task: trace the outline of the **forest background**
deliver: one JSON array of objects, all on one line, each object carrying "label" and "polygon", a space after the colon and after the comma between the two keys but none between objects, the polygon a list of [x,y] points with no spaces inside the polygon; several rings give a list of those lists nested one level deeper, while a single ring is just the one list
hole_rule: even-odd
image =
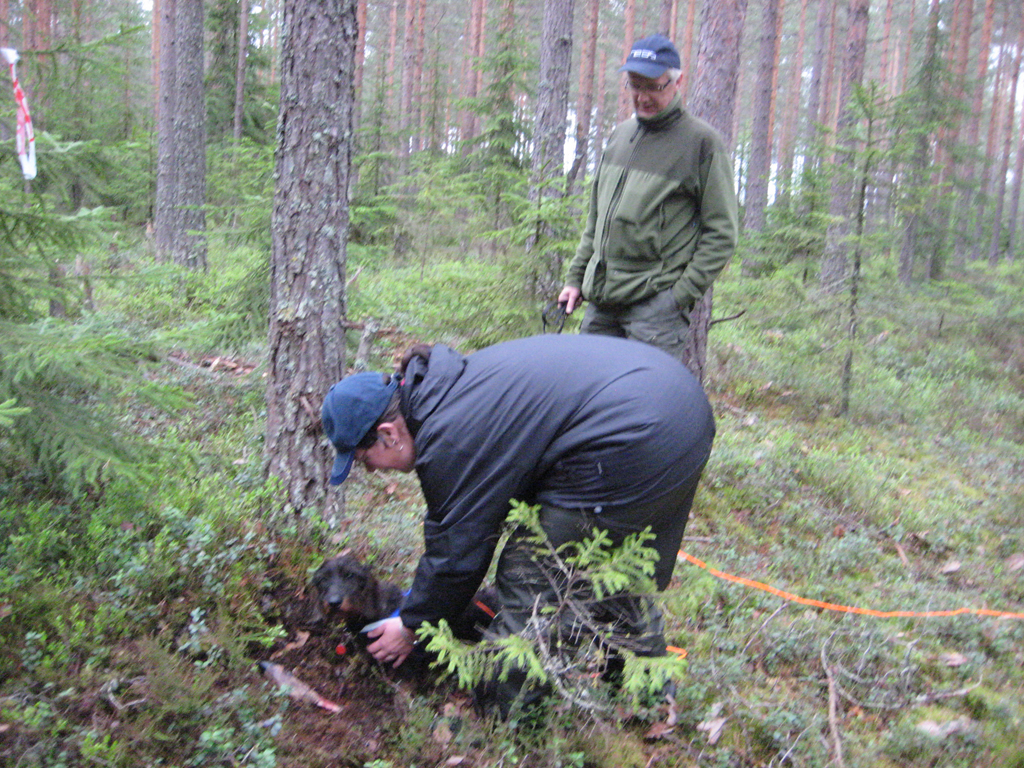
[{"label": "forest background", "polygon": [[[230,765],[839,766],[1022,765],[1024,368],[1019,229],[1024,130],[1018,86],[1024,51],[1024,14],[1017,0],[744,0],[346,3],[161,0],[156,4],[0,0],[0,44],[19,50],[18,74],[33,116],[39,174],[26,180],[15,153],[14,98],[0,112],[0,757],[2,765]],[[355,653],[337,654],[344,630],[302,627],[308,575],[324,557],[348,546],[385,576],[407,584],[417,556],[422,499],[409,479],[357,475],[346,500],[323,485],[330,450],[314,429],[320,386],[352,368],[386,369],[410,341],[442,341],[463,351],[541,330],[540,309],[553,297],[585,216],[587,181],[609,129],[629,111],[616,69],[633,38],[667,31],[685,56],[689,107],[719,127],[733,148],[744,221],[740,251],[707,303],[693,360],[716,409],[720,430],[684,548],[716,571],[681,560],[664,601],[671,643],[689,652],[674,711],[588,713],[557,707],[539,731],[476,719],[450,681],[432,689],[402,685]],[[306,184],[335,216],[314,231],[332,239],[326,262],[299,271],[306,295],[281,301],[288,263],[297,263],[280,190],[306,177],[287,161],[291,108],[325,81],[338,83],[334,183]],[[332,19],[336,44],[305,48],[346,54],[288,91],[289,74],[315,72],[286,21],[310,11]],[[312,336],[338,327],[335,357],[297,391],[277,387],[316,367],[273,329],[301,321]],[[337,716],[288,698],[254,664],[273,657],[344,708]]]}]

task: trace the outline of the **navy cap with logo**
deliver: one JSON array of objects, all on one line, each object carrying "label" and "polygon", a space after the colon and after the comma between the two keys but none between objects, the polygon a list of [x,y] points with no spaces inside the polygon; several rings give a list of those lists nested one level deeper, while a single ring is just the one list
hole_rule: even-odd
[{"label": "navy cap with logo", "polygon": [[636,73],[644,77],[654,79],[660,77],[667,69],[681,69],[679,53],[671,41],[663,35],[656,34],[637,41],[633,44],[624,64],[619,71]]},{"label": "navy cap with logo", "polygon": [[351,469],[356,448],[386,410],[399,383],[398,375],[387,379],[381,373],[365,372],[348,376],[332,386],[324,399],[321,416],[324,431],[337,451],[330,478],[330,484],[338,485],[346,479]]}]

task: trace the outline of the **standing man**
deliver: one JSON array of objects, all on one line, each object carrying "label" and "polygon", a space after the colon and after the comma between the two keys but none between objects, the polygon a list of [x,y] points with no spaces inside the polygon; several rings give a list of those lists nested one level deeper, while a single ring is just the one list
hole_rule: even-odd
[{"label": "standing man", "polygon": [[558,300],[570,314],[584,299],[588,300],[580,332],[634,338],[653,345],[682,361],[689,331],[689,313],[734,254],[739,226],[731,158],[722,138],[712,127],[688,113],[682,106],[680,57],[673,43],[660,33],[636,42],[620,71],[624,71],[636,114],[612,131],[593,182],[588,221]]}]

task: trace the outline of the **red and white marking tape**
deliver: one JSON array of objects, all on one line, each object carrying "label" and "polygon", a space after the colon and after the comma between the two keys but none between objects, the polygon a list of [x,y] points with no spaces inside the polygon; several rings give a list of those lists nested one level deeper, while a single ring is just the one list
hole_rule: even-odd
[{"label": "red and white marking tape", "polygon": [[0,54],[7,63],[10,71],[14,95],[17,106],[17,122],[16,145],[19,160],[25,179],[33,179],[36,175],[36,160],[34,131],[24,92],[20,85],[17,77],[15,65],[19,58],[17,51],[10,48],[0,48]]}]

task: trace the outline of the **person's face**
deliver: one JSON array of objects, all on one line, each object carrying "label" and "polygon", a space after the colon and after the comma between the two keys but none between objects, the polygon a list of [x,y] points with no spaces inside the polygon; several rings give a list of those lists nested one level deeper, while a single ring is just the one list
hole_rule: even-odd
[{"label": "person's face", "polygon": [[636,115],[642,118],[649,118],[653,117],[666,108],[675,96],[679,86],[682,76],[675,81],[671,81],[667,72],[654,79],[645,77],[634,72],[627,72],[627,85]]},{"label": "person's face", "polygon": [[410,435],[393,423],[382,423],[377,430],[377,439],[368,447],[355,449],[355,460],[363,464],[368,471],[393,470],[408,472],[413,470],[415,463],[415,449]]}]

